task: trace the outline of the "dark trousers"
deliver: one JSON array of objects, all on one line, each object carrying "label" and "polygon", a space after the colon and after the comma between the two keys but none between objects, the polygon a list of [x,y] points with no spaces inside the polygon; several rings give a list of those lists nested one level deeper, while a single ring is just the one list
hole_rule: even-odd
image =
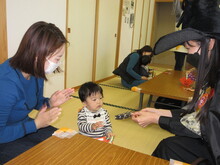
[{"label": "dark trousers", "polygon": [[177,70],[181,71],[183,66],[186,54],[187,53],[179,52],[174,52],[175,54],[175,58],[176,64],[175,62],[174,70]]},{"label": "dark trousers", "polygon": [[188,163],[190,163],[190,164],[199,158],[204,158],[209,160],[210,163],[212,160],[210,152],[207,147],[207,145],[203,140],[196,138],[187,137],[181,136],[173,136],[175,137],[170,137],[161,141],[155,150],[152,154],[154,156],[164,159],[168,160],[172,159],[177,160]]},{"label": "dark trousers", "polygon": [[40,129],[37,132],[29,134],[21,138],[11,142],[0,144],[0,164],[3,164],[19,155],[24,152],[41,142],[50,137],[53,133],[57,129],[51,126],[48,126],[48,127]]}]

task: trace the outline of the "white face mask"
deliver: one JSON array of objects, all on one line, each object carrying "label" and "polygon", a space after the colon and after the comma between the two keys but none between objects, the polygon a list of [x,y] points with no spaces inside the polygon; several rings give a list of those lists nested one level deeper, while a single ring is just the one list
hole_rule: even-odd
[{"label": "white face mask", "polygon": [[49,60],[49,59],[45,59],[49,62],[49,64],[46,70],[45,71],[46,74],[49,74],[56,70],[59,66],[60,65],[60,61],[59,63],[55,63]]}]

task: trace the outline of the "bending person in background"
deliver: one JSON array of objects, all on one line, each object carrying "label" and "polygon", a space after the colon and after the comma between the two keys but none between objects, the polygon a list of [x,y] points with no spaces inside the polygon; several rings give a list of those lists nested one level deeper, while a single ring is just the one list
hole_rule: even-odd
[{"label": "bending person in background", "polygon": [[[27,150],[51,136],[51,135],[57,129],[49,125],[57,120],[61,113],[61,109],[59,106],[71,98],[69,96],[75,91],[72,89],[66,89],[57,91],[49,98],[43,97],[44,80],[47,80],[47,74],[52,73],[56,70],[59,70],[59,66],[61,58],[64,55],[65,45],[67,41],[60,29],[53,24],[44,22],[37,22],[32,25],[23,36],[23,38],[15,55],[0,65],[0,112],[0,164],[3,164]],[[34,109],[40,110],[34,119],[31,118],[27,115]]]},{"label": "bending person in background", "polygon": [[119,67],[114,70],[113,73],[121,77],[121,82],[124,87],[129,88],[140,85],[142,83],[143,83],[148,80],[150,73],[145,67],[147,65],[151,62],[152,54],[152,49],[150,46],[146,45],[146,46],[131,53],[127,56],[119,66]]}]

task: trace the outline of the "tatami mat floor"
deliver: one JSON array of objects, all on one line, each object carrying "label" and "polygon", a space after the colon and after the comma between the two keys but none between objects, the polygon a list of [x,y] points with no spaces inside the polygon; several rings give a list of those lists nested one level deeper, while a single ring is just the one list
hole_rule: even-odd
[{"label": "tatami mat floor", "polygon": [[[137,151],[142,153],[151,154],[161,140],[169,136],[172,136],[172,134],[166,131],[161,129],[158,125],[151,125],[145,128],[141,127],[135,123],[131,119],[119,120],[115,120],[115,115],[128,111],[131,109],[135,110],[138,109],[139,103],[139,93],[130,91],[131,90],[126,89],[121,85],[119,76],[112,79],[101,83],[100,84],[103,89],[104,93],[104,101],[105,105],[103,107],[108,110],[112,124],[113,130],[115,135],[114,144],[123,147]],[[77,114],[78,110],[82,107],[82,104],[78,98],[78,94],[77,91],[74,95],[75,97],[70,100],[62,105],[62,112],[61,117],[52,125],[58,128],[65,127],[71,128],[78,131],[77,122]],[[156,75],[168,69],[167,67],[160,67],[151,65],[151,66],[155,71]],[[148,95],[144,95],[144,105],[146,105],[148,99]],[[36,116],[36,111],[33,111],[29,116]]]}]

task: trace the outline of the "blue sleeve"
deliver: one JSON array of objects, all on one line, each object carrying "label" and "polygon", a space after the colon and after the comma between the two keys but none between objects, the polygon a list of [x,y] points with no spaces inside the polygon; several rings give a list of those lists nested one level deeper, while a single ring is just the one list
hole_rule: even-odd
[{"label": "blue sleeve", "polygon": [[141,75],[140,75],[133,70],[133,69],[137,63],[139,59],[139,57],[138,53],[133,53],[130,57],[126,70],[131,76],[137,80],[141,80]]},{"label": "blue sleeve", "polygon": [[[4,143],[8,142],[13,141],[24,136],[25,135],[37,131],[34,121],[28,117],[28,111],[23,111],[17,108],[19,110],[14,110],[14,107],[17,103],[19,95],[18,89],[14,82],[1,80],[0,91],[0,143]],[[22,117],[24,119],[18,119],[17,115],[24,116],[24,118]],[[19,113],[21,114],[16,114]]]},{"label": "blue sleeve", "polygon": [[41,79],[36,80],[38,81],[38,91],[39,89],[38,93],[39,91],[38,96],[38,102],[37,107],[34,107],[38,110],[41,109],[41,108],[45,103],[49,109],[50,105],[49,104],[49,98],[43,97],[44,82],[44,81],[45,80]]}]

